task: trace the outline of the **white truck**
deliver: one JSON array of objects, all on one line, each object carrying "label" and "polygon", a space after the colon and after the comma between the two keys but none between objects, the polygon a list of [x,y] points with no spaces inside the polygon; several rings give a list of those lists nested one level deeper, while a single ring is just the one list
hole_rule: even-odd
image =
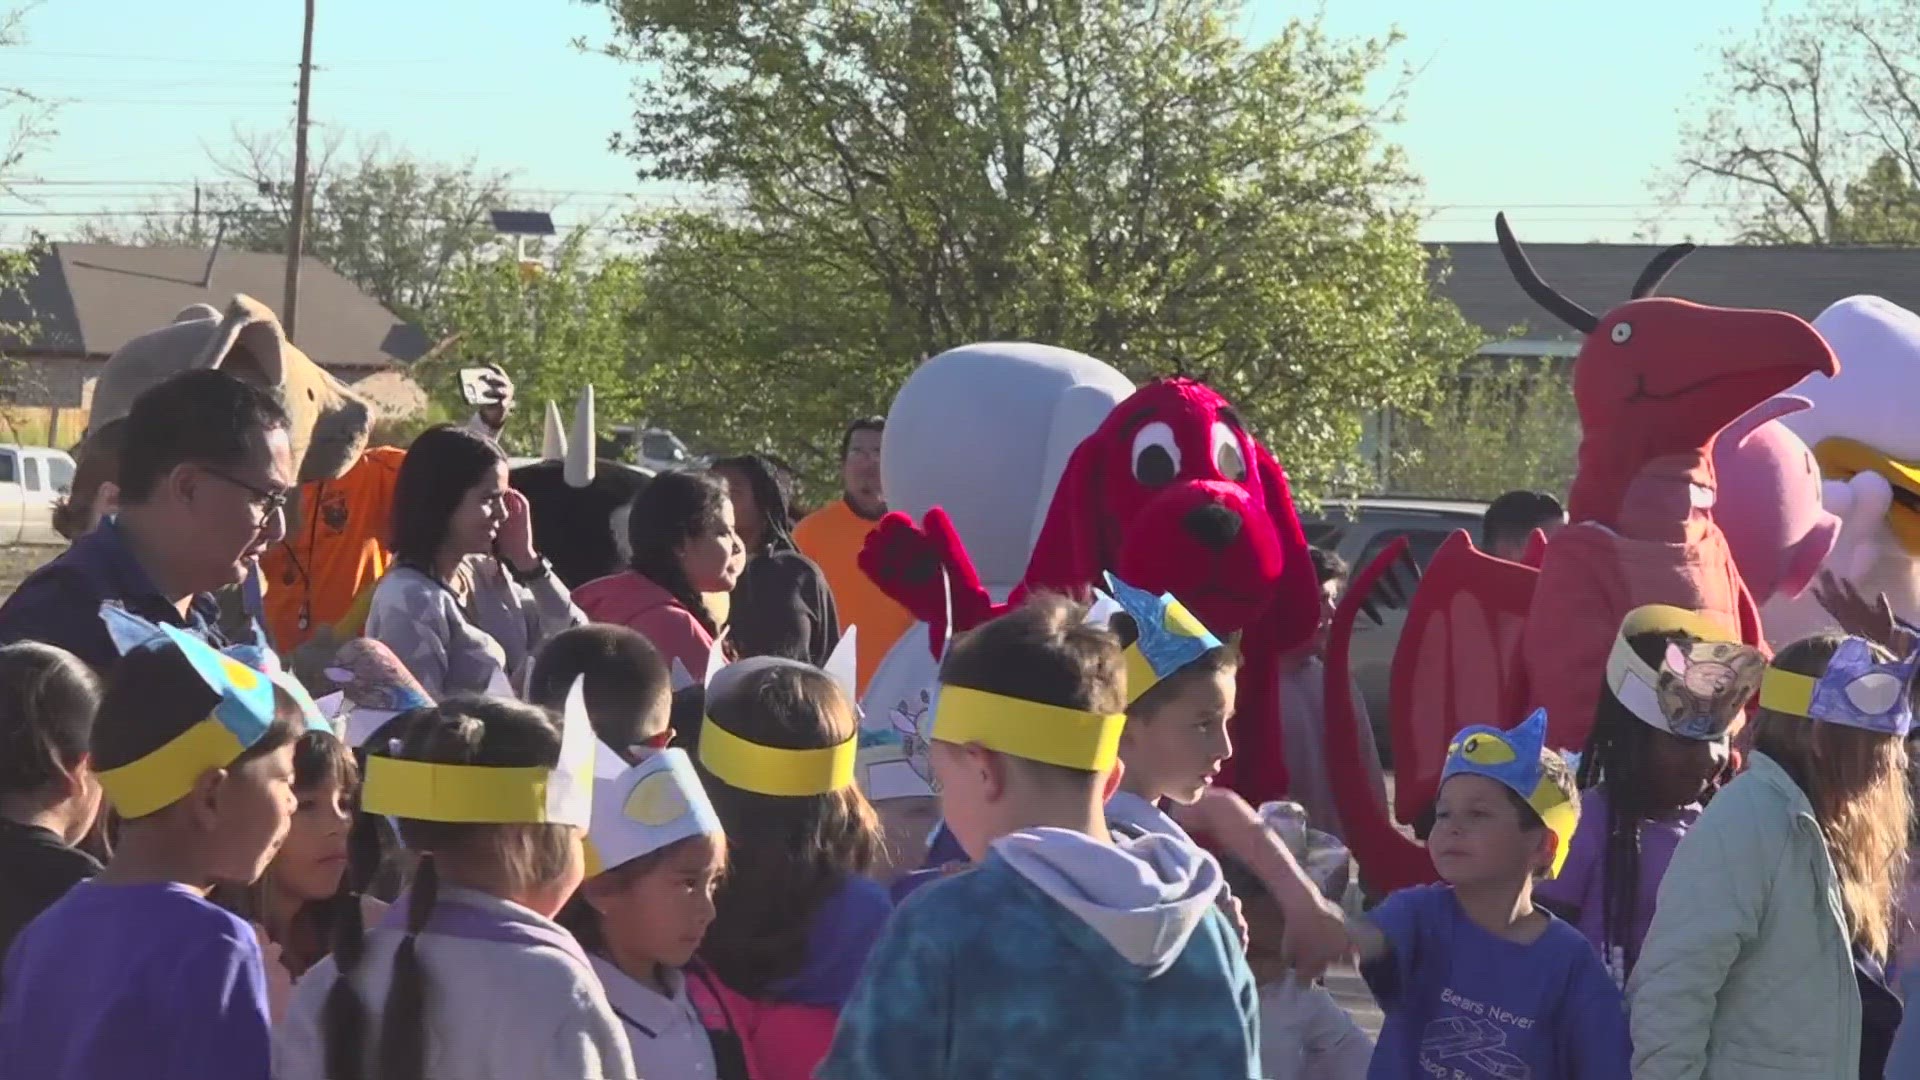
[{"label": "white truck", "polygon": [[76,464],[66,452],[51,448],[0,443],[0,545],[35,544],[62,544],[66,542],[52,527],[53,505],[71,489]]}]

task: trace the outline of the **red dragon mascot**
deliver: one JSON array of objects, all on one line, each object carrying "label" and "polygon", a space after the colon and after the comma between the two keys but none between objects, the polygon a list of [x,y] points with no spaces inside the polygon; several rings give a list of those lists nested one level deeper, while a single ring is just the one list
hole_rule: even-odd
[{"label": "red dragon mascot", "polygon": [[[1573,370],[1573,392],[1582,427],[1577,466],[1568,501],[1569,524],[1519,565],[1480,553],[1461,532],[1437,551],[1411,602],[1392,668],[1391,719],[1396,781],[1395,814],[1404,822],[1418,821],[1433,803],[1450,736],[1470,724],[1511,725],[1539,706],[1547,709],[1550,746],[1582,750],[1593,719],[1611,642],[1627,612],[1643,604],[1667,604],[1708,615],[1764,650],[1759,615],[1712,513],[1716,489],[1712,451],[1718,434],[1750,410],[1813,373],[1837,374],[1832,350],[1807,322],[1786,312],[1711,307],[1651,294],[1693,245],[1666,248],[1644,270],[1626,302],[1598,317],[1549,287],[1533,268],[1501,216],[1495,221],[1502,252],[1522,288],[1547,311],[1586,334]],[[1399,831],[1352,777],[1362,776],[1346,664],[1355,604],[1391,566],[1403,543],[1363,569],[1333,622],[1326,674],[1326,739],[1336,805],[1368,886],[1379,893],[1436,879],[1425,849]]]},{"label": "red dragon mascot", "polygon": [[890,513],[868,538],[860,563],[879,585],[942,638],[949,597],[940,570],[951,587],[952,630],[959,632],[997,616],[1038,588],[1086,597],[1106,570],[1150,593],[1170,592],[1221,637],[1238,634],[1244,661],[1239,674],[1235,750],[1220,779],[1255,804],[1284,795],[1287,785],[1279,711],[1279,661],[1283,654],[1307,641],[1319,622],[1318,586],[1285,474],[1274,456],[1247,432],[1234,408],[1214,390],[1189,378],[1166,378],[1150,382],[1113,408],[1102,424],[1075,448],[1048,509],[1023,579],[1004,605],[994,605],[944,512],[935,507],[917,527],[906,514]]}]

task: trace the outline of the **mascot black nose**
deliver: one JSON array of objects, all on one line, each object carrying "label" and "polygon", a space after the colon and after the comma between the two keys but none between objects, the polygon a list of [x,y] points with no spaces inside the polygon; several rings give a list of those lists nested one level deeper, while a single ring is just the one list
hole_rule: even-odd
[{"label": "mascot black nose", "polygon": [[1216,503],[1209,503],[1190,510],[1183,518],[1182,523],[1187,532],[1203,545],[1216,551],[1223,550],[1236,539],[1242,524],[1240,517],[1226,506]]}]

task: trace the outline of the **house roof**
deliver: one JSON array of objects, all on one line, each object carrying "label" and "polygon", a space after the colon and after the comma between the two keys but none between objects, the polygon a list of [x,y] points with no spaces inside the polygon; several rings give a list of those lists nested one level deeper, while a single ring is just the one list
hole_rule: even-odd
[{"label": "house roof", "polygon": [[[1920,310],[1920,250],[1887,247],[1710,245],[1698,248],[1669,273],[1659,293],[1714,305],[1785,310],[1811,320],[1833,302],[1858,294],[1879,295],[1909,309]],[[1525,324],[1525,339],[1578,342],[1580,335],[1540,308],[1520,289],[1495,242],[1427,245],[1432,252],[1445,252],[1452,269],[1437,291],[1455,303],[1466,318],[1496,340],[1510,339],[1513,326]],[[1624,300],[1640,273],[1664,245],[1524,243],[1524,250],[1544,280],[1572,300],[1599,314]]]},{"label": "house roof", "polygon": [[[22,296],[12,291],[0,295],[0,323],[25,323],[37,329],[28,341],[0,340],[20,352],[107,357],[133,337],[170,323],[183,308],[203,302],[223,311],[234,293],[246,293],[278,310],[284,294],[285,256],[221,248],[203,285],[211,249],[56,243],[40,258]],[[428,351],[425,335],[310,255],[302,260],[298,346],[328,368],[379,369],[410,362]]]}]

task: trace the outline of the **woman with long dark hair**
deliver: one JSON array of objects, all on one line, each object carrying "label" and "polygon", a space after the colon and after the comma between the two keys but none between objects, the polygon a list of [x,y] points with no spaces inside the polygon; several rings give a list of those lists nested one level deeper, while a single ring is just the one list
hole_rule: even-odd
[{"label": "woman with long dark hair", "polygon": [[507,485],[507,460],[495,444],[464,429],[442,424],[421,434],[409,448],[394,486],[391,545],[396,562],[375,588],[364,634],[387,645],[434,698],[457,692],[484,693],[520,685],[532,657],[547,637],[587,620],[571,602],[564,585],[534,549],[528,503]]},{"label": "woman with long dark hair", "polygon": [[627,523],[631,554],[629,570],[585,584],[576,593],[575,600],[592,621],[624,625],[642,634],[671,662],[677,659],[694,679],[703,679],[711,646],[721,631],[702,594],[731,593],[745,564],[745,550],[735,528],[733,509],[726,486],[710,472],[676,470],[657,475],[636,497]]},{"label": "woman with long dark hair", "polygon": [[820,568],[798,550],[793,541],[790,496],[773,463],[761,455],[748,454],[720,459],[711,466],[728,488],[736,526],[747,553],[747,563],[731,595],[730,641],[739,657],[767,655],[800,661],[818,667],[824,665],[838,642],[841,631],[832,595]]}]

